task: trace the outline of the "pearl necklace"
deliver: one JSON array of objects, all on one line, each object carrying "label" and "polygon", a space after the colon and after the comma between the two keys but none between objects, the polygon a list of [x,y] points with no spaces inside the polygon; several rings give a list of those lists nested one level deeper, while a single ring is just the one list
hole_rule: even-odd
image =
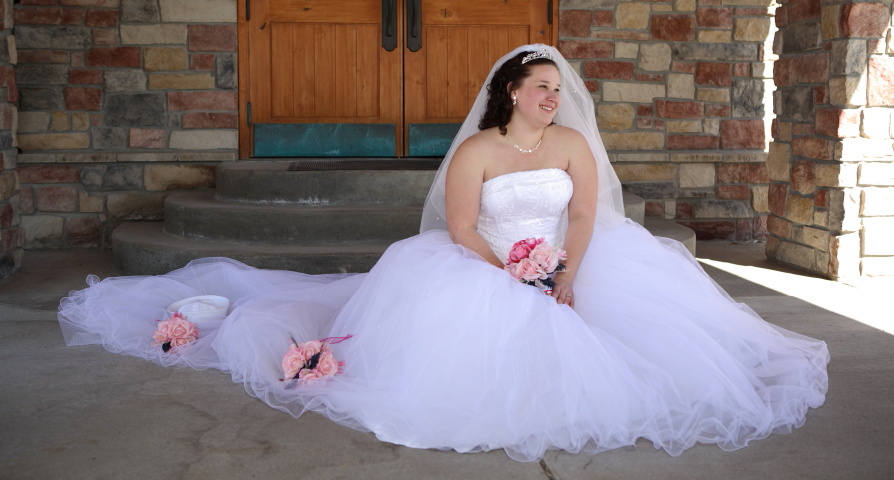
[{"label": "pearl necklace", "polygon": [[507,129],[506,136],[513,142],[513,146],[521,153],[531,153],[538,149],[541,144],[543,137],[543,133],[537,143],[533,148],[529,149],[525,149],[521,148],[509,134]]}]

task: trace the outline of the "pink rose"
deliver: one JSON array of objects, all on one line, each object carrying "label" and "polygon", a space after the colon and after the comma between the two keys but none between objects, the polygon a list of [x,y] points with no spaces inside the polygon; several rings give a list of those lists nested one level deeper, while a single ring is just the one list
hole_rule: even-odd
[{"label": "pink rose", "polygon": [[173,339],[185,340],[186,343],[196,340],[199,335],[199,331],[196,325],[185,318],[175,313],[168,321],[170,323],[168,333],[173,341]]},{"label": "pink rose", "polygon": [[312,341],[305,342],[299,345],[299,349],[302,351],[304,356],[305,356],[306,360],[310,360],[311,357],[322,350],[324,344],[320,341],[314,340]]},{"label": "pink rose", "polygon": [[303,349],[293,343],[282,360],[282,367],[285,379],[293,379],[302,367],[303,368],[308,359],[305,355]]},{"label": "pink rose", "polygon": [[526,258],[519,261],[515,271],[518,278],[527,281],[533,281],[539,279],[546,279],[547,275],[539,266],[538,264],[529,258]]},{"label": "pink rose", "polygon": [[340,366],[339,363],[329,351],[328,351],[321,355],[317,365],[316,370],[322,377],[333,376],[338,372]]},{"label": "pink rose", "polygon": [[166,321],[162,321],[158,323],[156,331],[153,334],[153,339],[155,344],[160,345],[165,343],[170,340],[169,328],[170,324]]},{"label": "pink rose", "polygon": [[530,252],[529,259],[530,259],[538,264],[544,272],[551,273],[555,271],[559,262],[559,254],[547,243],[541,243]]},{"label": "pink rose", "polygon": [[537,239],[529,238],[515,243],[511,248],[509,253],[508,262],[506,263],[516,263],[523,259],[528,257],[529,253],[539,244],[543,242],[544,238]]}]

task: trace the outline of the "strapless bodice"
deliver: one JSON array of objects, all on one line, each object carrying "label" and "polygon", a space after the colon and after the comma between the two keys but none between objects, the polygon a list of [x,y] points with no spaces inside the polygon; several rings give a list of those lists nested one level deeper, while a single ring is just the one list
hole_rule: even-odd
[{"label": "strapless bodice", "polygon": [[478,226],[478,232],[489,244],[500,260],[506,260],[509,250],[514,243],[525,238],[544,238],[553,245],[560,246],[564,243],[566,211],[573,189],[571,178],[564,170],[555,168],[515,172],[493,178],[485,182],[482,188]]}]

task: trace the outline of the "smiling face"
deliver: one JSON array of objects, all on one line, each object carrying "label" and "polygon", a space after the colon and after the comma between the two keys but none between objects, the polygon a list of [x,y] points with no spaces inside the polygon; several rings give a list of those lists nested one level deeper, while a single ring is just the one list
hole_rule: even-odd
[{"label": "smiling face", "polygon": [[510,96],[514,96],[517,102],[513,111],[513,116],[519,115],[545,125],[551,124],[560,104],[559,92],[561,87],[559,72],[554,65],[542,64],[531,66],[529,71],[530,75],[522,81],[521,85],[510,92]]}]

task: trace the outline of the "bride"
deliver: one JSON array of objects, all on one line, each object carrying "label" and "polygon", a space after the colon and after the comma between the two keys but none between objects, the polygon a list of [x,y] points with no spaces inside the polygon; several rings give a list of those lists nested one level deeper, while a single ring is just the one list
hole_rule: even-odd
[{"label": "bride", "polygon": [[[225,258],[201,259],[166,275],[151,277],[88,278],[89,288],[71,293],[60,305],[59,322],[68,344],[98,343],[113,352],[134,355],[162,364],[221,369],[269,406],[297,416],[310,409],[355,429],[373,432],[380,440],[408,446],[471,452],[504,449],[513,460],[536,461],[549,449],[594,453],[630,445],[643,438],[674,457],[700,441],[731,451],[774,433],[803,425],[808,408],[822,406],[828,385],[826,344],[768,324],[746,306],[735,302],[711,280],[679,243],[655,237],[623,216],[620,188],[596,129],[592,98],[572,68],[552,46],[522,46],[497,61],[440,169],[425,205],[421,234],[393,244],[369,273],[321,275],[255,269]],[[522,257],[539,241],[552,248],[552,282],[545,266],[528,278],[546,290],[520,282]]]}]

